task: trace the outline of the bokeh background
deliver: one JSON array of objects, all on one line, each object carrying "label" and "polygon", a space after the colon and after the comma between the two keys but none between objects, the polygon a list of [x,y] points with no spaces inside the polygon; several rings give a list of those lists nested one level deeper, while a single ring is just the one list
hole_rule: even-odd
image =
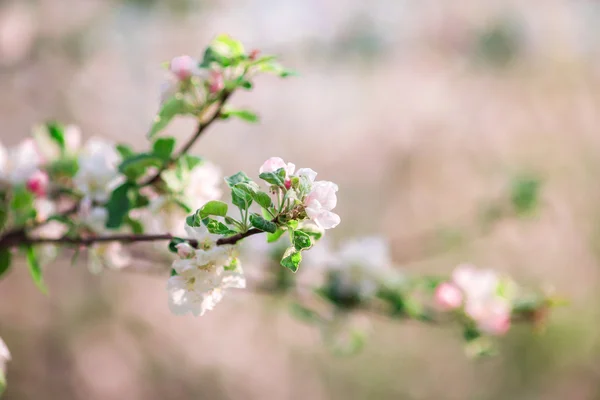
[{"label": "bokeh background", "polygon": [[[369,344],[359,355],[336,358],[322,344],[319,333],[292,318],[279,300],[241,291],[231,293],[216,309],[202,318],[172,316],[168,310],[164,277],[114,271],[93,277],[82,264],[74,267],[64,258],[45,269],[50,296],[38,293],[24,268],[16,267],[0,284],[0,333],[12,351],[6,399],[337,399],[600,399],[599,273],[600,265],[600,2],[593,0],[370,0],[168,0],[0,0],[0,134],[5,145],[14,144],[28,135],[34,124],[51,118],[79,125],[86,136],[102,136],[142,148],[150,122],[158,106],[159,87],[165,75],[159,64],[178,54],[199,55],[214,35],[228,32],[252,48],[279,55],[285,65],[301,72],[298,78],[283,81],[261,76],[253,92],[236,94],[232,103],[257,110],[263,119],[259,126],[232,122],[215,125],[193,150],[219,164],[226,175],[243,169],[254,173],[265,158],[275,155],[313,169],[339,185],[341,224],[331,235],[332,242],[354,235],[381,234],[390,238],[395,262],[408,274],[449,273],[457,263],[467,261],[509,272],[523,283],[552,286],[572,304],[553,313],[543,336],[519,327],[501,341],[500,356],[475,362],[464,356],[459,330],[373,319]],[[523,176],[535,177],[542,187],[534,212],[524,217],[503,216],[490,223],[489,206],[509,193],[512,184]],[[193,130],[192,121],[180,121],[167,131],[183,138]]]}]

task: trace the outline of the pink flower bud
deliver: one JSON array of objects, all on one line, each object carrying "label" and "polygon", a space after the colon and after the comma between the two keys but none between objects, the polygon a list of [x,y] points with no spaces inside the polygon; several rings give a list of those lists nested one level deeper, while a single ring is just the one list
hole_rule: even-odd
[{"label": "pink flower bud", "polygon": [[170,65],[170,70],[178,79],[183,81],[188,79],[192,76],[194,72],[197,67],[197,62],[191,57],[186,55],[182,55],[172,59]]},{"label": "pink flower bud", "polygon": [[446,310],[452,310],[457,308],[461,306],[463,299],[463,295],[461,290],[454,285],[450,283],[445,282],[437,286],[435,293],[435,302],[441,309]]},{"label": "pink flower bud", "polygon": [[27,189],[38,197],[43,197],[46,195],[49,183],[49,178],[46,172],[40,170],[36,170],[27,180],[26,185]]},{"label": "pink flower bud", "polygon": [[195,249],[187,243],[180,243],[175,246],[176,247],[178,256],[182,258],[182,259],[186,259],[191,258],[194,254]]},{"label": "pink flower bud", "polygon": [[286,179],[284,183],[285,187],[285,188],[289,190],[290,189],[292,184],[290,179]]},{"label": "pink flower bud", "polygon": [[249,59],[253,61],[257,58],[260,53],[261,52],[257,49],[253,49],[249,54]]},{"label": "pink flower bud", "polygon": [[224,81],[222,73],[219,71],[211,71],[211,75],[209,89],[210,93],[213,94],[217,93],[223,90],[224,88]]}]

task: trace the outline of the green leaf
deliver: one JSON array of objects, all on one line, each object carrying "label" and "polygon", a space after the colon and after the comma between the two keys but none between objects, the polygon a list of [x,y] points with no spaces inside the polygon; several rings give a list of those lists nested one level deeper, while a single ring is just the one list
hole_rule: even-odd
[{"label": "green leaf", "polygon": [[189,114],[194,109],[183,98],[173,97],[165,102],[158,114],[155,118],[154,123],[148,135],[151,138],[168,126],[171,121],[175,116]]},{"label": "green leaf", "polygon": [[242,189],[238,187],[231,187],[232,195],[232,203],[242,210],[247,210],[251,205],[253,200],[251,195]]},{"label": "green leaf", "polygon": [[172,154],[175,148],[176,140],[172,137],[161,137],[154,142],[153,147],[153,154],[164,161],[169,161]]},{"label": "green leaf", "polygon": [[75,158],[69,158],[65,157],[53,161],[47,164],[47,169],[48,173],[52,176],[60,175],[72,178],[76,175],[79,169],[78,160]]},{"label": "green leaf", "polygon": [[254,213],[250,215],[250,222],[252,226],[262,231],[271,233],[275,233],[277,230],[277,225],[274,223],[265,219],[261,216],[257,214]]},{"label": "green leaf", "polygon": [[211,44],[211,48],[218,53],[228,58],[232,58],[242,56],[245,52],[243,44],[239,41],[226,34],[220,34],[215,38]]},{"label": "green leaf", "polygon": [[287,226],[291,229],[294,230],[298,228],[299,222],[296,220],[291,220],[287,222]]},{"label": "green leaf", "polygon": [[210,218],[206,218],[202,221],[209,232],[213,234],[225,235],[229,235],[237,233],[236,231],[232,230],[224,224],[216,220]]},{"label": "green leaf", "polygon": [[300,251],[298,251],[293,247],[289,247],[284,254],[281,261],[281,265],[289,269],[293,272],[296,272],[302,260],[302,256]]},{"label": "green leaf", "polygon": [[141,221],[136,219],[131,218],[127,216],[124,221],[125,224],[129,226],[133,234],[139,235],[144,233],[144,227]]},{"label": "green leaf", "polygon": [[249,81],[243,77],[239,77],[237,81],[237,86],[247,90],[251,90],[253,87],[253,86],[252,82]]},{"label": "green leaf", "polygon": [[187,171],[191,171],[195,168],[203,163],[203,159],[200,157],[188,154],[183,154],[185,155],[180,156],[178,160],[178,165],[179,165]]},{"label": "green leaf", "polygon": [[177,249],[176,246],[181,243],[185,243],[187,241],[183,239],[178,237],[173,237],[169,243],[168,247],[169,249],[172,253],[177,253]]},{"label": "green leaf", "polygon": [[197,214],[196,212],[195,214],[191,215],[186,218],[186,224],[191,227],[197,227],[201,226],[202,223],[200,219]]},{"label": "green leaf", "polygon": [[9,249],[5,248],[1,249],[0,250],[0,277],[1,277],[7,272],[10,267],[11,263],[11,253]]},{"label": "green leaf", "polygon": [[228,66],[232,63],[227,58],[222,55],[210,46],[205,50],[201,64],[198,66],[201,68],[210,68],[212,63],[216,63],[222,66]]},{"label": "green leaf", "polygon": [[235,117],[247,122],[254,123],[259,122],[259,117],[254,113],[248,110],[239,110],[228,108],[221,111],[220,115],[221,119],[228,119],[231,117]]},{"label": "green leaf", "polygon": [[30,274],[34,282],[38,288],[42,293],[47,294],[47,288],[43,281],[41,267],[38,260],[35,250],[33,246],[26,247],[26,258],[28,263],[29,269]]},{"label": "green leaf", "polygon": [[114,190],[111,194],[111,196],[106,206],[108,213],[108,218],[106,224],[106,228],[111,229],[116,229],[121,226],[131,207],[131,203],[128,194],[129,190],[136,185],[126,182]]},{"label": "green leaf", "polygon": [[229,187],[234,187],[236,184],[244,182],[243,183],[251,182],[251,180],[245,173],[241,171],[231,176],[225,178],[225,180]]},{"label": "green leaf", "polygon": [[258,192],[253,192],[252,197],[254,201],[262,207],[266,209],[270,209],[273,205],[271,197],[266,193],[261,191],[256,191]]},{"label": "green leaf", "polygon": [[20,185],[13,187],[11,203],[10,209],[11,208],[14,218],[15,225],[20,226],[25,224],[36,216],[36,211],[34,205],[35,198],[34,194],[27,190],[24,186]]},{"label": "green leaf", "polygon": [[119,153],[122,159],[131,158],[134,154],[135,156],[135,151],[128,145],[124,144],[117,144],[116,147],[117,152]]},{"label": "green leaf", "polygon": [[272,243],[276,241],[283,235],[284,231],[283,229],[278,229],[273,233],[267,233],[267,241],[268,243]]},{"label": "green leaf", "polygon": [[295,248],[299,251],[303,250],[308,249],[312,246],[312,241],[310,236],[306,233],[302,231],[298,230],[293,232],[293,243]]},{"label": "green leaf", "polygon": [[535,210],[539,202],[541,183],[540,179],[532,176],[520,176],[515,178],[512,184],[511,200],[514,208],[517,214],[521,215],[529,213]]},{"label": "green leaf", "polygon": [[126,176],[131,180],[134,180],[138,178],[143,175],[148,167],[155,167],[160,168],[163,164],[163,160],[157,156],[153,154],[147,153],[141,153],[134,156],[123,161],[119,166],[119,171]]},{"label": "green leaf", "polygon": [[48,132],[50,137],[60,148],[61,152],[65,152],[66,145],[64,133],[64,127],[56,122],[50,122],[46,124]]},{"label": "green leaf", "polygon": [[227,214],[228,208],[227,204],[221,201],[214,200],[207,203],[200,209],[198,211],[201,220],[206,218],[206,217],[211,215],[225,217]]},{"label": "green leaf", "polygon": [[279,186],[283,186],[284,184],[283,180],[276,173],[270,172],[264,172],[259,175],[259,178],[273,185]]}]

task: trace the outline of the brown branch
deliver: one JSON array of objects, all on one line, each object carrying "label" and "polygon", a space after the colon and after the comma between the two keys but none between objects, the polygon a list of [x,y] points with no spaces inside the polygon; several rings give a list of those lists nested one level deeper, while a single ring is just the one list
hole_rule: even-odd
[{"label": "brown branch", "polygon": [[[117,242],[126,243],[147,242],[169,240],[173,239],[172,234],[142,234],[138,235],[132,234],[120,234],[99,236],[79,237],[42,238],[32,237],[28,237],[24,234],[6,236],[0,240],[0,248],[12,247],[19,245],[50,244],[66,244],[82,246],[89,246],[96,243]],[[193,244],[196,240],[187,240]]]},{"label": "brown branch", "polygon": [[233,92],[225,90],[222,95],[222,97],[216,111],[211,116],[207,121],[199,123],[195,133],[182,148],[178,153],[171,157],[169,161],[164,163],[163,165],[156,173],[140,184],[141,187],[153,185],[160,180],[160,175],[177,161],[181,157],[187,153],[204,132],[214,121],[218,119],[221,114],[222,109],[226,102]]},{"label": "brown branch", "polygon": [[233,245],[237,243],[239,241],[245,238],[256,234],[262,233],[264,232],[256,228],[253,228],[243,233],[239,233],[235,235],[229,237],[223,238],[218,239],[216,243],[218,246],[225,245]]}]

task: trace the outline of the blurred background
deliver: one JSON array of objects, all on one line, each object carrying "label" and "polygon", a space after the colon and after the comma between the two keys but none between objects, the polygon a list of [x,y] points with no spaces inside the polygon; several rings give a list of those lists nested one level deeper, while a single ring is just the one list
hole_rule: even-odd
[{"label": "blurred background", "polygon": [[[63,259],[45,269],[50,296],[39,294],[24,268],[16,268],[0,284],[0,333],[12,351],[6,399],[583,399],[600,399],[600,318],[598,289],[600,281],[600,1],[590,0],[460,0],[342,0],[0,0],[0,131],[5,145],[12,145],[29,135],[33,125],[51,118],[81,126],[85,136],[102,136],[143,148],[149,124],[158,106],[160,85],[165,75],[159,64],[181,54],[199,55],[214,35],[227,32],[252,48],[280,56],[283,64],[300,72],[297,78],[281,81],[273,77],[260,77],[253,92],[236,94],[232,103],[257,110],[263,119],[259,126],[233,122],[215,125],[193,150],[221,166],[224,175],[244,170],[255,175],[264,160],[272,155],[317,170],[322,178],[339,183],[341,225],[330,235],[333,242],[355,235],[381,234],[390,238],[395,262],[408,274],[447,274],[463,260],[511,273],[519,281],[533,285],[551,285],[572,304],[553,313],[543,336],[519,327],[501,341],[500,357],[471,362],[464,354],[459,330],[373,319],[369,344],[358,356],[336,358],[323,346],[318,332],[292,318],[278,300],[235,290],[214,310],[201,318],[172,316],[168,309],[164,277],[114,272],[95,276]],[[497,216],[494,207],[524,176],[542,186],[534,210],[523,217]],[[193,121],[177,121],[166,132],[184,138],[193,130]]]}]

